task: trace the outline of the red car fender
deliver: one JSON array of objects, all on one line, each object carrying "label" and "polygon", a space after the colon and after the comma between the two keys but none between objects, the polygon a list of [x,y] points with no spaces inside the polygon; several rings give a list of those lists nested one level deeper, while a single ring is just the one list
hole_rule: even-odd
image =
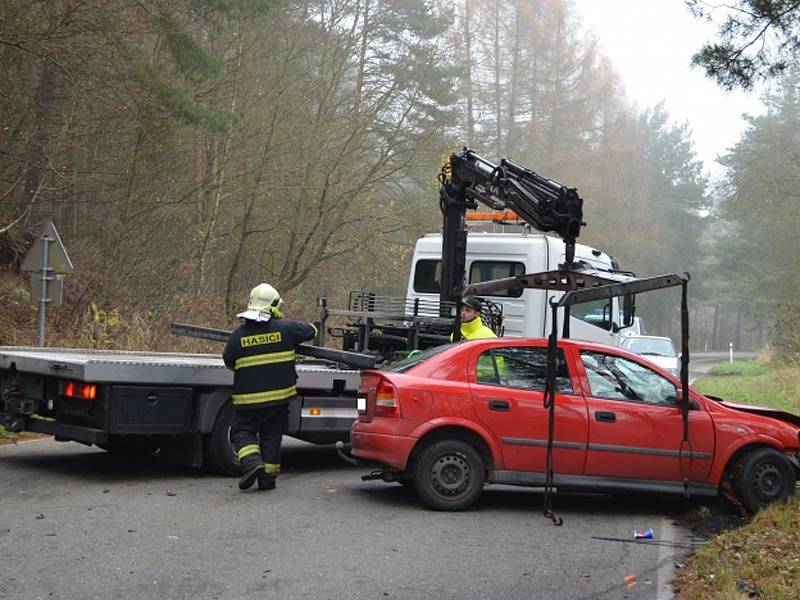
[{"label": "red car fender", "polygon": [[764,434],[757,434],[738,438],[731,442],[724,448],[715,453],[716,457],[709,477],[709,483],[715,484],[719,484],[730,461],[733,455],[745,446],[765,446],[770,447],[781,453],[783,446],[779,441],[772,437]]},{"label": "red car fender", "polygon": [[441,417],[424,422],[410,432],[409,437],[413,437],[419,440],[434,430],[446,427],[450,428],[454,427],[468,430],[480,437],[484,442],[490,451],[494,468],[498,469],[503,467],[502,454],[501,449],[494,438],[489,431],[476,422],[467,419],[448,417]]}]

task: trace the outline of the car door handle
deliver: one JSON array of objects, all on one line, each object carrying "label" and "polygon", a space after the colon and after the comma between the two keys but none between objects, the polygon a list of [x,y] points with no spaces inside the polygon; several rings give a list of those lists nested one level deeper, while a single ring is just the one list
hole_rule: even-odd
[{"label": "car door handle", "polygon": [[612,423],[616,421],[616,417],[615,413],[611,412],[601,411],[596,411],[595,416],[596,420],[602,422],[612,422]]},{"label": "car door handle", "polygon": [[506,412],[510,410],[510,406],[509,402],[501,400],[489,400],[488,405],[489,409],[495,411],[501,411]]}]

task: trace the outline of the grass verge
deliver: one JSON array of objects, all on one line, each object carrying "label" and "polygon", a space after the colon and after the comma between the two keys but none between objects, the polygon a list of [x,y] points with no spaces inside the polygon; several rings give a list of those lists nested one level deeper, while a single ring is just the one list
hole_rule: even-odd
[{"label": "grass verge", "polygon": [[749,361],[740,361],[715,366],[709,375],[698,380],[693,387],[702,393],[721,397],[732,402],[767,406],[794,413],[800,414],[800,363],[795,361],[779,364],[773,363],[764,365]]},{"label": "grass verge", "polygon": [[750,523],[740,528],[723,533],[695,552],[687,561],[686,568],[675,580],[679,600],[729,600],[752,597],[758,597],[776,600],[795,600],[800,597],[800,494],[796,494],[786,505],[774,505],[756,515]]},{"label": "grass verge", "polygon": [[[758,597],[779,600],[795,600],[800,597],[800,493],[796,493],[786,504],[772,506],[761,512],[743,526],[722,533],[688,558],[686,569],[680,572],[675,582],[679,600],[729,600]],[[716,366],[710,376],[700,379],[694,387],[700,392],[722,397],[733,402],[764,405],[800,414],[800,361],[777,364],[759,364],[749,360]]]}]

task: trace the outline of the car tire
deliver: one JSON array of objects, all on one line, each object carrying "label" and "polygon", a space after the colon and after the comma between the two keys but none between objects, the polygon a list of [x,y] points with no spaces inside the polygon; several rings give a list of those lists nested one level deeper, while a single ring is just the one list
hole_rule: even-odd
[{"label": "car tire", "polygon": [[732,479],[732,488],[736,496],[747,509],[754,513],[774,502],[782,502],[787,500],[795,489],[795,475],[791,463],[779,452],[771,448],[759,448],[749,452],[740,458],[734,468]]},{"label": "car tire", "polygon": [[107,442],[102,444],[97,444],[98,446],[112,454],[123,458],[132,459],[136,459],[145,458],[150,456],[160,449],[161,441],[158,437],[143,435],[110,435]]},{"label": "car tire", "polygon": [[217,474],[238,477],[242,472],[236,453],[230,440],[230,434],[235,414],[233,404],[229,401],[222,405],[216,417],[212,431],[203,437],[203,466],[207,471]]},{"label": "car tire", "polygon": [[478,452],[471,445],[459,440],[442,440],[434,443],[424,449],[416,460],[412,475],[414,487],[421,500],[432,509],[446,511],[459,511],[467,508],[476,502],[482,492],[485,479],[485,465]]}]

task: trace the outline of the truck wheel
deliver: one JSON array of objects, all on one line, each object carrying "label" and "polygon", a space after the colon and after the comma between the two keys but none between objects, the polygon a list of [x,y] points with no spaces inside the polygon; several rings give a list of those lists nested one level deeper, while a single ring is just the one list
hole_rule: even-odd
[{"label": "truck wheel", "polygon": [[203,437],[204,463],[204,468],[213,473],[237,477],[241,475],[241,468],[230,440],[230,432],[235,414],[232,402],[227,402],[219,409],[212,431]]},{"label": "truck wheel", "polygon": [[160,440],[158,437],[142,435],[110,435],[107,442],[98,446],[115,455],[125,458],[145,458],[155,453],[160,447]]},{"label": "truck wheel", "polygon": [[416,461],[413,470],[413,482],[417,493],[424,503],[435,510],[454,511],[462,510],[472,505],[478,498],[482,492],[485,479],[485,467],[479,454],[471,445],[459,440],[444,440],[435,443],[424,449]]},{"label": "truck wheel", "polygon": [[732,487],[736,496],[749,511],[756,512],[773,502],[784,501],[788,499],[795,487],[795,478],[793,468],[787,459],[779,452],[771,448],[759,448],[749,452],[740,458],[733,471]]}]

